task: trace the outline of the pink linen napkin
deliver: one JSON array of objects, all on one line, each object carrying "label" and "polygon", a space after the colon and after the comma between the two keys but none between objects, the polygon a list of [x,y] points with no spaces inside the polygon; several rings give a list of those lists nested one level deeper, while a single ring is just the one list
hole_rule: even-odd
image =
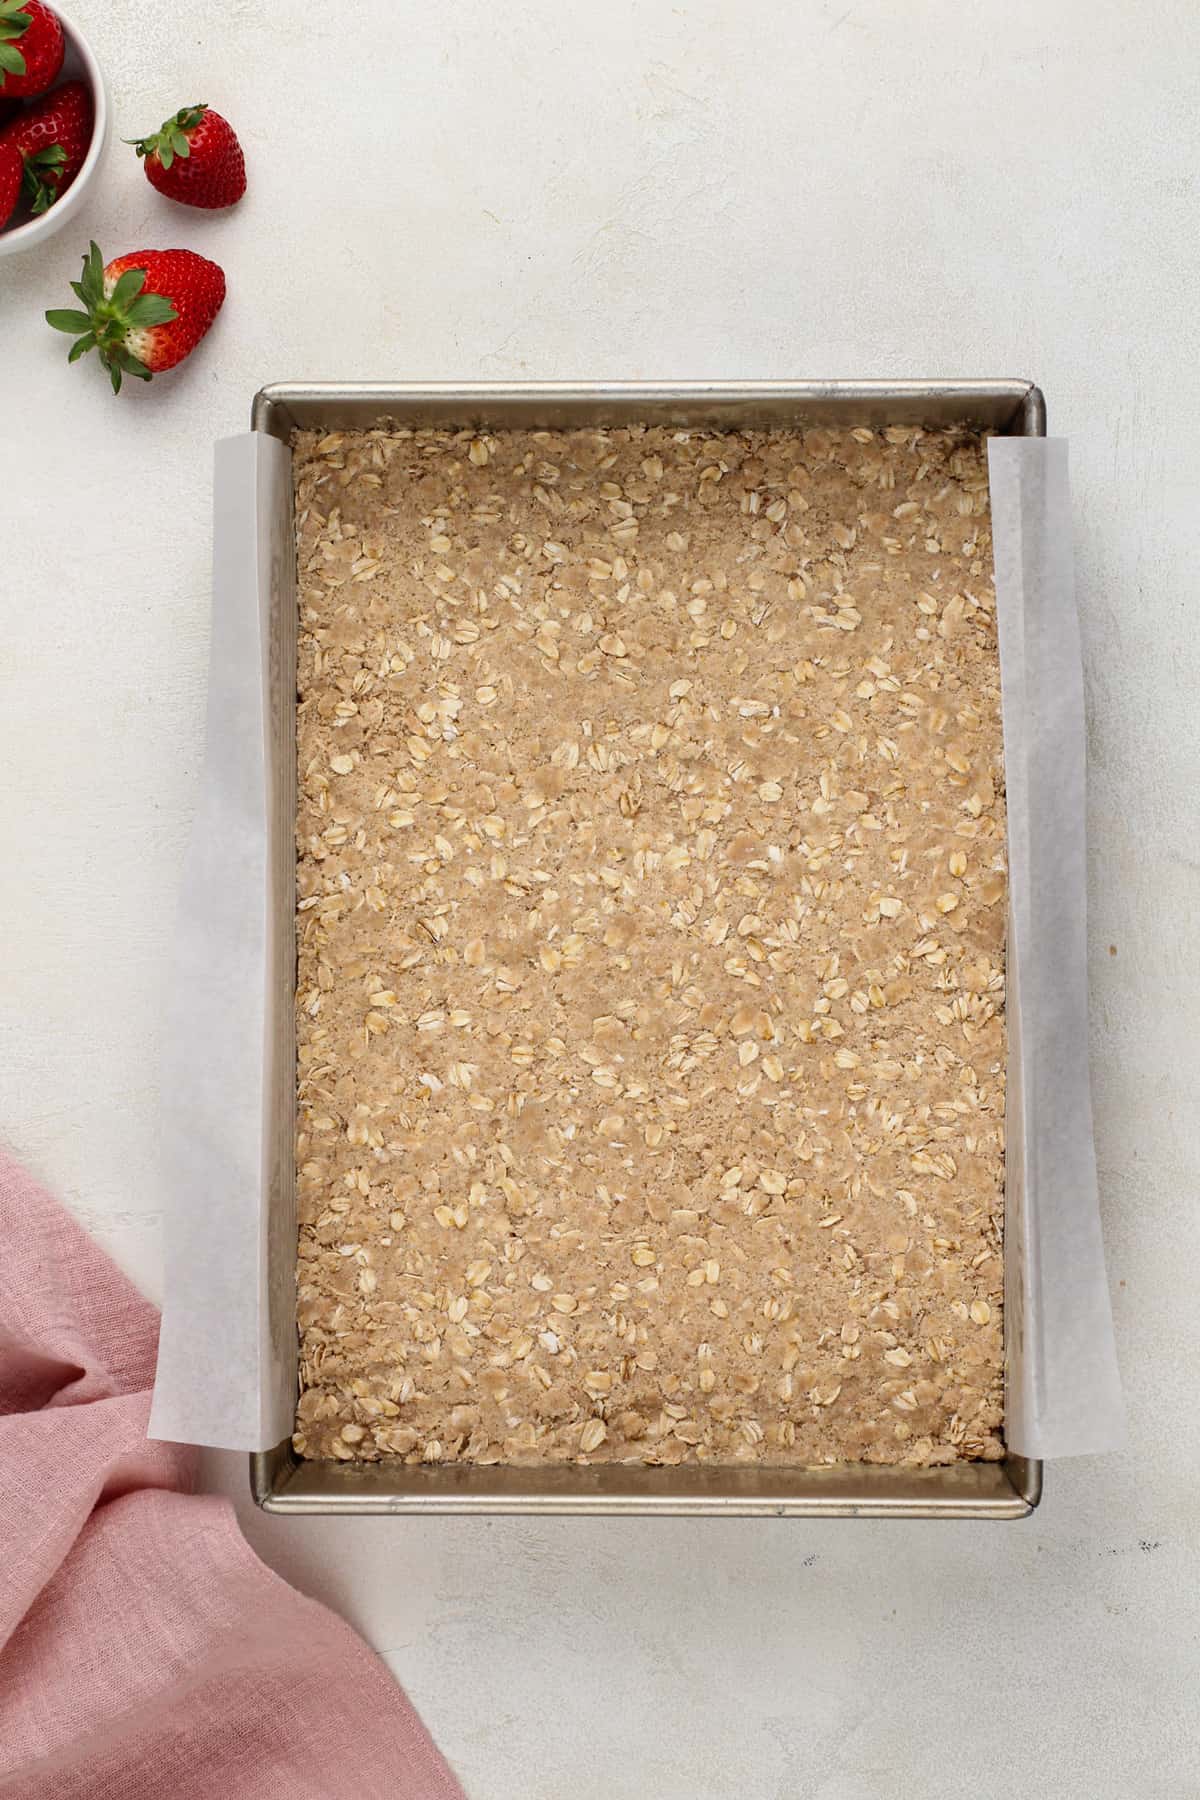
[{"label": "pink linen napkin", "polygon": [[292,1589],[259,1562],[241,1536],[228,1501],[191,1494],[192,1451],[146,1439],[159,1315],[36,1181],[0,1156],[0,1795],[11,1800],[463,1800],[461,1789],[386,1667],[340,1619]]}]

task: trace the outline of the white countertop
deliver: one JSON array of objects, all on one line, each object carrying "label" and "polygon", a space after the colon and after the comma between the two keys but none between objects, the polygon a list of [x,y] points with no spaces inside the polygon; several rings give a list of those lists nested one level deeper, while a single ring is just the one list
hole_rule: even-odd
[{"label": "white countertop", "polygon": [[[248,152],[250,196],[228,217],[172,208],[148,188],[131,150],[113,143],[106,186],[81,223],[0,272],[6,371],[0,414],[3,645],[0,649],[0,1130],[154,1297],[160,1292],[161,1189],[156,1150],[159,992],[199,759],[207,647],[210,445],[246,425],[251,394],[266,379],[1022,375],[1044,385],[1052,431],[1071,436],[1089,709],[1094,1094],[1104,1215],[1133,1438],[1127,1455],[1051,1466],[1042,1509],[1022,1526],[833,1522],[271,1521],[245,1501],[243,1458],[210,1459],[262,1556],[354,1620],[402,1678],[476,1800],[930,1800],[1036,1792],[1057,1800],[1154,1800],[1196,1791],[1200,1513],[1193,1372],[1200,1349],[1196,1018],[1198,985],[1196,492],[1200,492],[1200,184],[1200,14],[1191,0],[960,0],[794,0],[420,5],[373,0],[331,11],[292,0],[213,0],[201,24],[162,17],[150,32],[95,0],[77,0],[113,87],[117,138],[153,128],[182,102],[205,98],[234,119]],[[63,304],[90,231],[107,254],[184,242],[223,262],[231,294],[211,339],[184,370],[113,399],[97,367],[71,368],[41,309]]]}]

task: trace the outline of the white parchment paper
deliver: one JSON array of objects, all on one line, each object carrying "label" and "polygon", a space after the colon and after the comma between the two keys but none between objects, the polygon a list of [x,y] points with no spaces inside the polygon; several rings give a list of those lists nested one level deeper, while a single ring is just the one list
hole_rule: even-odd
[{"label": "white parchment paper", "polygon": [[1047,1458],[1109,1450],[1123,1442],[1124,1420],[1100,1227],[1088,1065],[1086,936],[1085,727],[1080,639],[1074,589],[1067,441],[1060,439],[994,438],[989,441],[989,471],[1001,667],[1010,877],[1010,909],[1007,959],[1009,1070],[1006,1172],[1007,1442],[1022,1455]]},{"label": "white parchment paper", "polygon": [[[168,1195],[164,1306],[150,1428],[151,1436],[238,1450],[264,1449],[290,1435],[295,1401],[294,1278],[278,1275],[286,1260],[269,1256],[272,1234],[288,1233],[290,1183],[279,1165],[279,1143],[269,1124],[276,1083],[294,1086],[294,1067],[272,1026],[271,989],[280,962],[273,939],[278,902],[279,801],[293,788],[275,737],[272,695],[287,648],[273,637],[273,595],[291,594],[294,563],[290,449],[267,435],[254,433],[218,443],[215,462],[213,611],[204,771],[200,799],[185,864],[166,1017],[162,1132]],[[294,650],[287,678],[294,690]]]},{"label": "white parchment paper", "polygon": [[[170,1188],[164,1316],[150,1431],[156,1436],[239,1450],[268,1449],[290,1434],[295,1396],[294,1233],[287,1124],[294,1074],[288,1047],[290,961],[274,936],[292,867],[293,758],[279,726],[278,684],[295,682],[290,451],[264,434],[249,434],[217,445],[212,650],[205,772],[181,905],[172,992],[184,998],[168,1027],[163,1132]],[[1002,677],[1011,882],[1008,956],[1009,1072],[1006,1225],[1007,1440],[1019,1454],[1047,1458],[1112,1449],[1124,1433],[1099,1219],[1087,1059],[1083,692],[1073,574],[1066,441],[999,437],[990,441],[990,480]]]}]

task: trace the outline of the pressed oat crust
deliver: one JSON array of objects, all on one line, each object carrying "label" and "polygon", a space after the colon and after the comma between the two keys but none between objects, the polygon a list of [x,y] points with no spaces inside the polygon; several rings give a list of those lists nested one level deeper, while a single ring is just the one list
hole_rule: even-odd
[{"label": "pressed oat crust", "polygon": [[1002,1222],[1005,852],[999,689],[985,458],[978,436],[908,429],[720,434],[654,429],[568,432],[300,434],[295,442],[300,581],[298,883],[300,1454],[341,1460],[932,1463],[1002,1455]]}]

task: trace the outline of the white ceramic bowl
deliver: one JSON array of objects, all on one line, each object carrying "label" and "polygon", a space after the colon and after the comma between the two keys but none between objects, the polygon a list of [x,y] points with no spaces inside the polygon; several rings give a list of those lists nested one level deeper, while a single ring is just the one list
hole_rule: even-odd
[{"label": "white ceramic bowl", "polygon": [[67,79],[82,78],[91,90],[94,112],[92,140],[80,172],[65,194],[43,214],[7,230],[0,229],[0,257],[17,254],[49,238],[78,213],[97,177],[110,131],[108,96],[101,68],[83,33],[54,2],[53,9],[61,21],[65,37],[65,55],[63,69],[55,84]]}]

